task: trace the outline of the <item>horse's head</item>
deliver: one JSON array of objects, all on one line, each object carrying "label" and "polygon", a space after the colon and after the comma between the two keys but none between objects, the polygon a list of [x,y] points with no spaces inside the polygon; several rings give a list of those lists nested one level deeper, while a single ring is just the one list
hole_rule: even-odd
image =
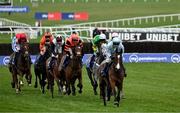
[{"label": "horse's head", "polygon": [[23,56],[26,60],[29,58],[29,44],[27,43],[23,43],[22,45],[21,43],[20,50]]},{"label": "horse's head", "polygon": [[73,52],[74,56],[78,57],[82,57],[82,47],[79,45],[78,45],[73,48]]},{"label": "horse's head", "polygon": [[120,57],[122,57],[120,53],[115,53],[113,56],[113,64],[116,70],[120,70],[121,69],[121,65],[122,61],[121,60],[122,58]]}]

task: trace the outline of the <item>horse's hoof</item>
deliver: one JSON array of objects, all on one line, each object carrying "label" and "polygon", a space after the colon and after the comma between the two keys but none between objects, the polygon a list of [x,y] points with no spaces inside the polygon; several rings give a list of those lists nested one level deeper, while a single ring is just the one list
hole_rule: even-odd
[{"label": "horse's hoof", "polygon": [[34,85],[34,88],[37,88],[37,85]]},{"label": "horse's hoof", "polygon": [[82,91],[81,90],[78,91],[81,95]]},{"label": "horse's hoof", "polygon": [[49,85],[47,85],[47,89],[49,89]]},{"label": "horse's hoof", "polygon": [[19,94],[19,89],[16,89],[16,94]]},{"label": "horse's hoof", "polygon": [[74,96],[77,94],[74,92],[71,94]]},{"label": "horse's hoof", "polygon": [[20,80],[20,85],[23,86],[25,84],[21,81]]},{"label": "horse's hoof", "polygon": [[28,84],[29,87],[33,86],[31,85],[33,84]]},{"label": "horse's hoof", "polygon": [[98,95],[97,90],[96,92],[95,90],[94,95]]},{"label": "horse's hoof", "polygon": [[119,107],[119,103],[116,101],[114,101],[114,105],[118,105],[116,106]]}]

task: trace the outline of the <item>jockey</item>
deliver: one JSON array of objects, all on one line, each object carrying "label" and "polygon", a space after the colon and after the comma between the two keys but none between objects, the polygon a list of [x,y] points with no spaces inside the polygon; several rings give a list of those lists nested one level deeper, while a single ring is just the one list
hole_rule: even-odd
[{"label": "jockey", "polygon": [[12,38],[12,48],[13,50],[15,55],[13,57],[10,61],[10,65],[11,63],[14,64],[16,67],[17,63],[17,59],[19,55],[20,47],[20,45],[24,43],[29,42],[25,33],[18,33],[15,35],[16,36]]},{"label": "jockey", "polygon": [[123,65],[123,62],[122,55],[124,52],[124,47],[122,43],[122,41],[119,36],[118,33],[113,33],[112,36],[111,42],[110,40],[109,43],[108,43],[106,48],[107,50],[106,58],[105,61],[102,62],[106,63],[104,68],[102,72],[102,76],[106,76],[107,75],[107,71],[110,63],[111,61],[112,58],[113,60],[113,56],[112,55],[116,52],[121,53],[121,57],[122,67],[124,71],[126,77],[125,69]]},{"label": "jockey", "polygon": [[53,42],[51,41],[53,41],[53,37],[51,33],[47,32],[42,36],[42,37],[40,41],[39,47],[40,51],[40,55],[38,55],[36,59],[35,64],[40,64],[38,63],[42,62],[43,58],[45,58],[45,56],[44,55],[47,49],[50,50],[51,53],[51,46]]},{"label": "jockey", "polygon": [[92,68],[94,63],[95,58],[96,56],[96,58],[100,56],[101,52],[101,46],[106,43],[106,38],[105,34],[99,34],[101,35],[97,35],[93,38],[92,43],[93,43],[93,47],[92,47],[94,52],[93,55],[90,60],[89,67]]},{"label": "jockey", "polygon": [[46,32],[42,38],[41,38],[39,47],[40,49],[40,55],[44,55],[44,53],[45,53],[47,48],[46,47],[50,48],[52,43],[54,42],[52,42],[53,40],[53,36],[50,34],[52,33]]},{"label": "jockey", "polygon": [[64,41],[63,37],[60,35],[56,35],[52,42],[52,47],[51,45],[52,52],[50,61],[48,67],[49,70],[53,69],[52,68],[53,63],[54,59],[55,59],[59,56],[57,55],[63,53],[64,47],[65,42]]},{"label": "jockey", "polygon": [[73,56],[72,48],[78,45],[81,45],[79,46],[83,47],[83,45],[82,41],[78,35],[74,33],[68,38],[67,37],[66,43],[64,49],[64,50],[66,54],[66,55],[65,59],[61,60],[62,67],[66,67],[68,63],[70,57],[71,59]]}]

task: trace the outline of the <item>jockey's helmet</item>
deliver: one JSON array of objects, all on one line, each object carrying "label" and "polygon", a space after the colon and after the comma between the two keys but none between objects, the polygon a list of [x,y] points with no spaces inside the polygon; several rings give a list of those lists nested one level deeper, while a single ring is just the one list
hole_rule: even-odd
[{"label": "jockey's helmet", "polygon": [[114,38],[115,37],[119,37],[118,33],[117,32],[113,32],[111,37]]},{"label": "jockey's helmet", "polygon": [[17,41],[20,45],[21,44],[25,42],[27,42],[26,34],[24,33],[18,33],[19,34],[16,34]]},{"label": "jockey's helmet", "polygon": [[106,40],[106,35],[104,34],[100,34],[100,39],[102,40]]},{"label": "jockey's helmet", "polygon": [[53,35],[50,34],[52,33],[46,32],[44,36],[46,37],[44,38],[49,38]]},{"label": "jockey's helmet", "polygon": [[56,35],[55,39],[56,37],[56,42],[59,43],[63,42],[62,41],[62,36],[60,35]]},{"label": "jockey's helmet", "polygon": [[76,34],[72,34],[71,37],[73,42],[75,42],[79,41],[79,36]]},{"label": "jockey's helmet", "polygon": [[114,46],[116,46],[120,44],[121,43],[121,39],[118,37],[114,37],[112,40]]},{"label": "jockey's helmet", "polygon": [[20,33],[17,33],[16,36],[17,39],[19,39],[21,35]]}]

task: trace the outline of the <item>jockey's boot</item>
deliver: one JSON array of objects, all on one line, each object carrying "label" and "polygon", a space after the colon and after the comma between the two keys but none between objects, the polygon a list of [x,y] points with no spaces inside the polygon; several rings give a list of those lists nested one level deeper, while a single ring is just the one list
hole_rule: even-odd
[{"label": "jockey's boot", "polygon": [[67,55],[63,63],[62,68],[66,68],[67,64],[68,66],[69,61],[69,57]]},{"label": "jockey's boot", "polygon": [[94,64],[95,59],[95,55],[93,54],[92,58],[91,56],[90,64],[90,68],[92,68]]},{"label": "jockey's boot", "polygon": [[19,53],[17,52],[15,52],[13,63],[16,67],[17,65],[17,58],[19,57]]},{"label": "jockey's boot", "polygon": [[52,61],[52,57],[50,57],[50,59],[48,63],[48,70],[51,70]]},{"label": "jockey's boot", "polygon": [[41,57],[41,55],[38,55],[36,58],[35,65],[36,63],[36,65],[40,63]]},{"label": "jockey's boot", "polygon": [[13,55],[10,56],[9,65],[12,65],[13,63],[14,58],[15,54],[14,52]]},{"label": "jockey's boot", "polygon": [[52,70],[53,69],[53,65],[54,63],[55,57],[51,57],[48,67],[48,70]]},{"label": "jockey's boot", "polygon": [[31,58],[29,54],[29,63],[32,64]]}]

